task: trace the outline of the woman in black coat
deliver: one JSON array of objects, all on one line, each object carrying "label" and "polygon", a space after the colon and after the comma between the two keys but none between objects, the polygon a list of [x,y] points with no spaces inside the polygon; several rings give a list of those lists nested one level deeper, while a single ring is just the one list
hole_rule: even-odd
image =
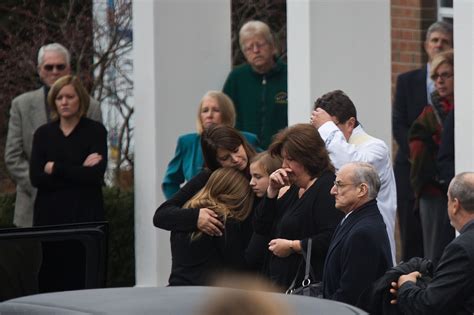
[{"label": "woman in black coat", "polygon": [[30,168],[30,178],[33,186],[37,187],[38,191],[34,206],[33,226],[89,222],[104,220],[104,214],[102,190],[103,179],[107,163],[107,131],[103,125],[85,117],[89,106],[90,97],[77,77],[68,75],[57,80],[48,94],[48,103],[50,107],[53,121],[38,128],[34,135]]},{"label": "woman in black coat", "polygon": [[[270,237],[268,249],[271,253],[265,267],[265,272],[271,280],[284,289],[288,288],[298,272],[302,257],[302,249],[307,250],[308,239],[312,238],[312,249],[311,263],[315,278],[311,281],[316,282],[321,280],[325,258],[328,250],[330,241],[335,228],[342,218],[342,213],[335,208],[335,199],[330,193],[335,178],[334,169],[330,161],[324,142],[312,126],[308,124],[299,124],[286,128],[278,133],[269,148],[269,153],[283,158],[282,167],[270,175],[270,183],[265,196],[257,209],[255,218],[254,227],[256,233]],[[299,278],[296,283],[300,284],[305,270],[301,270]]]},{"label": "woman in black coat", "polygon": [[206,184],[193,198],[186,203],[183,207],[196,208],[206,207],[214,211],[225,228],[221,237],[210,236],[202,232],[197,231],[191,232],[173,232],[171,237],[172,269],[169,281],[169,285],[209,285],[216,275],[227,270],[233,271],[245,269],[245,249],[247,245],[245,240],[242,236],[242,222],[248,217],[252,210],[254,197],[247,178],[240,172],[232,168],[221,168],[213,172]]},{"label": "woman in black coat", "polygon": [[[249,180],[249,161],[256,153],[237,129],[222,125],[216,125],[204,130],[201,139],[202,150],[205,163],[205,169],[195,176],[186,184],[171,198],[158,207],[153,218],[154,225],[159,228],[171,231],[171,242],[182,233],[200,233],[212,237],[225,237],[227,228],[219,218],[219,214],[209,207],[186,203],[193,197],[205,186],[213,172],[221,168],[232,168],[238,171]],[[252,233],[250,215],[242,222],[238,222],[241,241],[245,244],[249,243]],[[182,284],[182,282],[174,282],[176,278],[173,274],[169,284]]]}]

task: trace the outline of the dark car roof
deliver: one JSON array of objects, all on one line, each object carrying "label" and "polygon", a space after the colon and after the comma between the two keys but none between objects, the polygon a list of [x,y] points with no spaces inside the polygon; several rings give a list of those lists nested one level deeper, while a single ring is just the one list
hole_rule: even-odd
[{"label": "dark car roof", "polygon": [[[145,288],[125,288],[97,289],[40,294],[8,300],[0,304],[0,314],[4,315],[13,314],[156,314],[197,315],[205,303],[209,303],[211,297],[226,290],[239,290],[213,287],[147,287]],[[368,314],[359,309],[343,303],[310,297],[265,292],[264,294],[281,302],[287,304],[292,314],[302,315],[327,314],[335,315],[342,314]]]}]

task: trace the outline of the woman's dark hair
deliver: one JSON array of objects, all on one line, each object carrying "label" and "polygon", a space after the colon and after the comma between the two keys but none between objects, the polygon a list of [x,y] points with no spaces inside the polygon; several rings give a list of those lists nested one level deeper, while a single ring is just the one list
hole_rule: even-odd
[{"label": "woman's dark hair", "polygon": [[302,164],[305,169],[311,177],[318,177],[324,172],[328,170],[334,173],[334,168],[331,162],[323,140],[316,129],[310,124],[297,124],[284,129],[277,134],[274,139],[268,150],[273,155],[282,157],[283,150],[289,157]]},{"label": "woman's dark hair", "polygon": [[[221,167],[219,160],[218,162],[217,153],[218,149],[225,149],[233,152],[241,145],[242,145],[247,155],[248,162],[256,154],[255,150],[251,147],[239,131],[232,127],[224,125],[213,125],[206,129],[201,136],[201,144],[205,165],[209,169],[213,171]],[[248,173],[249,165],[246,168],[246,173]]]}]

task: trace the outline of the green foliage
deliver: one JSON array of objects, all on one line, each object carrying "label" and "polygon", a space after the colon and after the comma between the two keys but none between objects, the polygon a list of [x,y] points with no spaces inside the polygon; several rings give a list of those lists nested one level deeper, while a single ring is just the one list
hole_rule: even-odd
[{"label": "green foliage", "polygon": [[[134,245],[134,196],[133,192],[124,191],[117,188],[104,188],[104,205],[106,214],[106,218],[109,222],[107,265],[107,276],[106,287],[114,287],[133,286],[135,283],[135,268]],[[0,228],[13,227],[13,214],[14,210],[15,194],[0,194]]]},{"label": "green foliage", "polygon": [[135,283],[135,265],[134,242],[134,196],[133,192],[124,191],[117,188],[104,188],[104,205],[106,213],[106,218],[109,222],[108,247],[107,282],[107,287],[114,287],[133,286]]},{"label": "green foliage", "polygon": [[4,228],[13,227],[13,217],[15,198],[15,194],[9,193],[11,194],[3,193],[1,194],[0,195],[0,228]]}]

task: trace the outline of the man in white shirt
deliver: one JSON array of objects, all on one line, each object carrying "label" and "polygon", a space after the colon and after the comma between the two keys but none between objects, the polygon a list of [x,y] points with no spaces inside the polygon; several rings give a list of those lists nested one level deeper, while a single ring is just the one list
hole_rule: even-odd
[{"label": "man in white shirt", "polygon": [[348,96],[342,90],[335,90],[324,95],[317,99],[311,117],[311,124],[317,129],[325,143],[332,161],[336,169],[340,169],[344,165],[350,162],[365,162],[371,164],[377,171],[381,181],[381,188],[377,198],[377,202],[386,227],[391,249],[392,259],[395,266],[396,255],[395,235],[394,235],[397,200],[395,179],[391,161],[390,152],[386,144],[381,140],[367,134],[357,120],[357,114],[355,106]]}]

